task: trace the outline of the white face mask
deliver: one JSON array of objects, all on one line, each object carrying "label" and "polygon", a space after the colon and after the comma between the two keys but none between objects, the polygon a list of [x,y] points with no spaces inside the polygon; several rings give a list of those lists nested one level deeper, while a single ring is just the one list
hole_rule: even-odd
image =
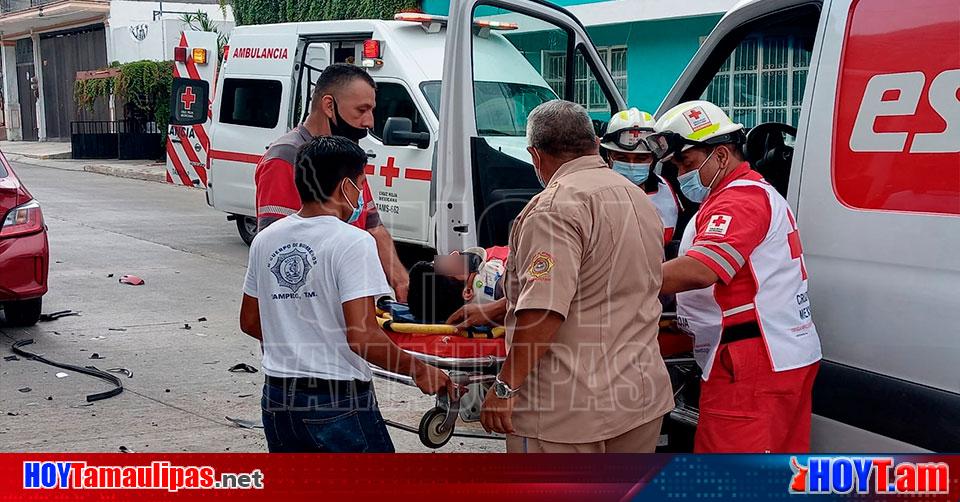
[{"label": "white face mask", "polygon": [[546,181],[542,177],[538,168],[537,169],[537,164],[542,163],[538,150],[532,148],[532,156],[536,158],[536,161],[533,165],[536,177],[542,188],[546,188]]}]

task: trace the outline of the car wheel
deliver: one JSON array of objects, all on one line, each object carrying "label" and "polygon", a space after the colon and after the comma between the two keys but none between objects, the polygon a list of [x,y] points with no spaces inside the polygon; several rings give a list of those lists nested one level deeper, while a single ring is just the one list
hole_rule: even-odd
[{"label": "car wheel", "polygon": [[257,221],[255,217],[237,215],[235,220],[237,225],[239,235],[244,242],[249,246],[258,232]]},{"label": "car wheel", "polygon": [[41,315],[42,303],[42,298],[35,298],[35,299],[5,302],[3,306],[4,315],[8,326],[21,327],[33,326],[37,323]]}]

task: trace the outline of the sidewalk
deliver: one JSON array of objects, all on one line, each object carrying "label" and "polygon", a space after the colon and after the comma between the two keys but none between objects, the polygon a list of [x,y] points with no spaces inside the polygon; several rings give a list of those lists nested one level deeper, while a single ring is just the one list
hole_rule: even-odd
[{"label": "sidewalk", "polygon": [[166,182],[166,169],[164,164],[145,160],[131,160],[125,161],[106,159],[89,159],[77,160],[71,159],[71,143],[57,142],[0,141],[0,149],[9,161],[22,163],[57,169],[89,172],[118,177],[157,182]]}]

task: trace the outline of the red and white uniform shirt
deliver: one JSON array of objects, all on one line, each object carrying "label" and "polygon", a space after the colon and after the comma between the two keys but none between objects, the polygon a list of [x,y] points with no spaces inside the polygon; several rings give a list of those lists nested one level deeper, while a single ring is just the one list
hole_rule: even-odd
[{"label": "red and white uniform shirt", "polygon": [[785,199],[744,161],[716,187],[701,206],[692,223],[686,226],[680,247],[680,255],[692,257],[707,266],[719,276],[720,282],[707,288],[677,294],[678,324],[695,336],[695,357],[702,369],[704,381],[708,379],[724,327],[754,322],[758,322],[774,371],[784,371],[809,365],[821,359],[820,341],[812,319],[807,291],[807,276],[795,219]]},{"label": "red and white uniform shirt", "polygon": [[658,190],[652,193],[646,192],[654,204],[661,218],[664,228],[664,243],[667,244],[672,240],[679,214],[682,210],[682,206],[672,188],[662,177],[656,174],[658,181]]},{"label": "red and white uniform shirt", "polygon": [[[313,139],[303,125],[299,125],[289,132],[276,140],[267,150],[257,165],[255,173],[256,199],[258,228],[262,230],[275,221],[298,211],[301,207],[301,200],[294,181],[294,165],[299,148]],[[374,199],[367,183],[362,188],[365,205],[360,217],[353,225],[359,228],[368,230],[382,224]]]}]

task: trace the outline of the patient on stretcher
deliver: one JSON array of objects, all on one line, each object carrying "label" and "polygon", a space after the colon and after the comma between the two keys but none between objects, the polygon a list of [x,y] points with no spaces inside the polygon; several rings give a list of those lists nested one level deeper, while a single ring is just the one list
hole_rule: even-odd
[{"label": "patient on stretcher", "polygon": [[442,324],[455,312],[467,303],[488,303],[503,297],[502,281],[509,252],[508,247],[494,247],[489,249],[477,248],[469,248],[461,252],[455,252],[448,255],[437,256],[433,262],[419,262],[410,270],[410,290],[408,296],[410,313],[421,322],[431,324]]}]

